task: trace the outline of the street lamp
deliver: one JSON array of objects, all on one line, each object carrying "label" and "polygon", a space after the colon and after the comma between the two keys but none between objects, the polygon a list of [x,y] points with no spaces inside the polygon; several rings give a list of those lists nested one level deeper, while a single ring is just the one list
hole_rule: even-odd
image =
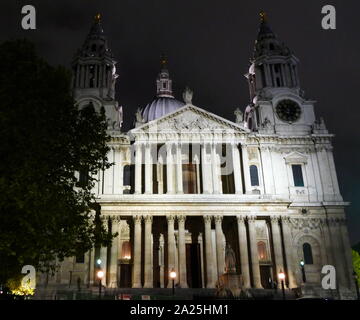
[{"label": "street lamp", "polygon": [[356,272],[354,271],[353,270],[353,275],[356,289],[357,297],[358,300],[360,300],[359,286],[358,283],[358,276]]},{"label": "street lamp", "polygon": [[97,259],[97,261],[96,261],[98,266],[100,266],[102,261],[100,260],[102,259]]},{"label": "street lamp", "polygon": [[104,276],[104,272],[101,270],[100,269],[97,273],[97,276],[99,280],[99,299],[101,299],[101,293],[102,283],[102,279]]},{"label": "street lamp", "polygon": [[300,262],[300,264],[302,272],[302,278],[304,283],[306,283],[306,278],[305,269],[304,267],[305,263],[302,259]]},{"label": "street lamp", "polygon": [[175,287],[174,282],[177,275],[174,269],[173,268],[170,272],[170,275],[169,273],[171,280],[172,278],[172,295],[174,295],[175,291]]},{"label": "street lamp", "polygon": [[286,300],[285,293],[284,281],[285,279],[285,273],[281,271],[280,271],[278,275],[278,277],[281,282],[281,286],[282,290],[283,300]]}]

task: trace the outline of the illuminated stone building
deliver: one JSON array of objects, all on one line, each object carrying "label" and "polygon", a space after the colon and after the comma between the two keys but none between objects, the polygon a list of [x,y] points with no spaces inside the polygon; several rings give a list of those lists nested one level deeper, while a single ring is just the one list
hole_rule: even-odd
[{"label": "illuminated stone building", "polygon": [[122,131],[122,110],[115,99],[116,63],[104,35],[100,19],[96,19],[87,38],[73,62],[73,92],[79,107],[91,103],[98,109],[104,106],[108,119],[108,129],[111,136],[109,159],[114,165],[100,174],[94,190],[101,208],[101,215],[110,232],[119,232],[110,247],[94,248],[83,257],[69,258],[63,262],[58,273],[50,279],[50,283],[66,284],[80,277],[83,285],[97,285],[96,272],[99,267],[106,272],[103,281],[107,288],[162,288],[171,286],[168,273],[174,269],[178,275],[176,281],[181,288],[215,288],[218,277],[224,273],[225,244],[229,243],[236,254],[237,272],[242,275],[244,288],[269,288],[280,272],[285,272],[287,288],[297,288],[303,285],[300,261],[304,261],[307,284],[326,297],[330,293],[321,289],[321,270],[324,265],[335,265],[338,287],[330,295],[345,298],[354,297],[351,254],[345,212],[346,205],[340,193],[333,156],[332,135],[328,132],[323,119],[315,116],[315,101],[307,100],[301,88],[298,73],[298,58],[275,36],[263,14],[250,67],[246,76],[250,91],[249,104],[241,110],[234,110],[234,121],[226,119],[208,111],[205,105],[193,105],[191,89],[185,89],[182,101],[175,98],[166,58],[161,59],[160,71],[156,81],[156,98],[135,113],[134,127],[126,133]]}]

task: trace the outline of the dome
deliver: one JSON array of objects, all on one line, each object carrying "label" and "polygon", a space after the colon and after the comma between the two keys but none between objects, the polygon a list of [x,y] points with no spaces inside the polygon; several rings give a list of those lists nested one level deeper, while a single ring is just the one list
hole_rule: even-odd
[{"label": "dome", "polygon": [[142,112],[142,116],[145,122],[148,122],[154,120],[172,112],[180,108],[185,105],[185,103],[177,100],[175,98],[171,97],[156,97],[155,99],[144,108]]}]

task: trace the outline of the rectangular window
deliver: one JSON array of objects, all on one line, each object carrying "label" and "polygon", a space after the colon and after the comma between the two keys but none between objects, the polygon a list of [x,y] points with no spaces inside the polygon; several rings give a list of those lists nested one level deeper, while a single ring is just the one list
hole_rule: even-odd
[{"label": "rectangular window", "polygon": [[304,183],[302,171],[302,166],[300,165],[292,165],[292,169],[294,181],[294,186],[297,187],[304,187]]},{"label": "rectangular window", "polygon": [[80,254],[76,256],[76,263],[84,263],[85,261],[85,256],[84,254]]}]

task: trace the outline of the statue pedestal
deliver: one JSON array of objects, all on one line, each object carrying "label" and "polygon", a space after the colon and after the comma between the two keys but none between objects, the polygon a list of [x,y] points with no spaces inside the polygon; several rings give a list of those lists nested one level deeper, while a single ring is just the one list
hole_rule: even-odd
[{"label": "statue pedestal", "polygon": [[234,273],[225,273],[219,277],[219,296],[228,297],[231,291],[231,293],[233,297],[239,297],[241,293],[242,289],[242,277],[240,274]]}]

